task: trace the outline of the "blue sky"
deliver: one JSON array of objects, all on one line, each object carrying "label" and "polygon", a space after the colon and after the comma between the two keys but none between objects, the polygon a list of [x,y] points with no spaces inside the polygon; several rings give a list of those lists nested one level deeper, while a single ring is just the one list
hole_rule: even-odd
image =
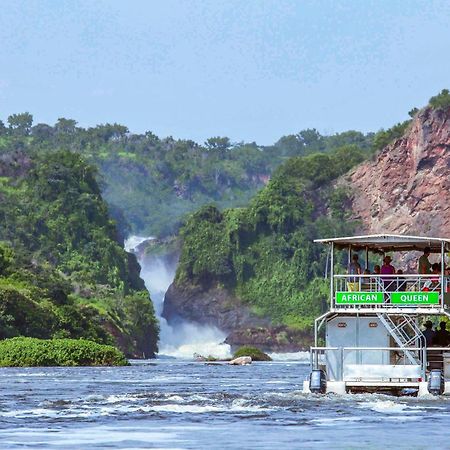
[{"label": "blue sky", "polygon": [[379,0],[327,1],[244,0],[240,1],[200,0],[123,1],[3,0],[0,17],[0,117],[4,122],[10,113],[30,111],[38,122],[54,123],[58,117],[75,118],[83,127],[108,122],[117,122],[128,126],[132,132],[152,131],[158,135],[193,139],[200,142],[211,136],[228,136],[234,141],[255,141],[261,144],[271,144],[281,136],[312,126],[325,134],[351,129],[374,131],[405,119],[411,107],[424,105],[431,96],[450,85],[450,1]]}]

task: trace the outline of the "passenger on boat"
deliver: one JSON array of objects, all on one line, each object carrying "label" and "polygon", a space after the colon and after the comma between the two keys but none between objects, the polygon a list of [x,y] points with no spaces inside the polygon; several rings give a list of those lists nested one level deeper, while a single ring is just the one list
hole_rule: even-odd
[{"label": "passenger on boat", "polygon": [[369,269],[365,269],[363,272],[364,277],[361,278],[361,290],[366,291],[370,291],[371,289],[371,283],[373,279],[370,277],[371,273]]},{"label": "passenger on boat", "polygon": [[[352,259],[352,261],[349,265],[348,270],[348,274],[351,275],[360,275],[362,272],[361,267],[358,260],[359,259],[357,254],[353,254]],[[358,291],[359,289],[359,278],[355,277],[349,277],[348,288],[349,291]]]},{"label": "passenger on boat", "polygon": [[419,258],[418,263],[418,273],[421,274],[430,274],[431,272],[431,264],[428,259],[431,253],[431,251],[430,247],[426,247],[422,256]]},{"label": "passenger on boat", "polygon": [[445,270],[444,275],[445,273],[444,283],[446,295],[450,293],[450,277],[449,279],[450,273],[450,267],[446,267]]},{"label": "passenger on boat", "polygon": [[[442,267],[440,263],[433,263],[431,267],[431,273],[437,275],[441,275],[441,267]],[[432,277],[434,278],[430,278],[434,281],[438,281],[439,279],[439,277]]]},{"label": "passenger on boat", "polygon": [[[396,272],[395,267],[391,265],[392,259],[388,254],[387,256],[385,256],[383,260],[383,264],[381,268],[381,275],[394,275]],[[396,281],[394,278],[390,277],[382,277],[385,291],[394,291],[396,286]]]},{"label": "passenger on boat", "polygon": [[426,340],[426,346],[428,347],[433,346],[436,333],[432,328],[433,324],[430,320],[429,320],[425,322],[425,330],[423,331],[422,332]]},{"label": "passenger on boat", "polygon": [[[406,291],[407,286],[407,282],[405,278],[400,276],[401,277],[397,277],[397,291],[402,292]],[[403,275],[403,270],[399,269],[397,271],[397,275]]]},{"label": "passenger on boat", "polygon": [[449,331],[446,330],[446,322],[442,321],[439,326],[440,326],[440,329],[436,331],[434,340],[433,341],[433,345],[440,347],[447,347],[450,343],[450,335]]},{"label": "passenger on boat", "polygon": [[383,289],[383,285],[382,281],[379,277],[381,270],[380,266],[375,264],[373,274],[376,277],[371,277],[370,281],[371,285],[371,289],[375,289],[377,291],[382,291]]}]

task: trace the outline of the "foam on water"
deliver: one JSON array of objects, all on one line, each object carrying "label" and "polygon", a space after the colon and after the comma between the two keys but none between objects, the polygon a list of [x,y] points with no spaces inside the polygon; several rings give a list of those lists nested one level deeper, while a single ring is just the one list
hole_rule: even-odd
[{"label": "foam on water", "polygon": [[307,351],[298,351],[300,352],[284,353],[270,353],[269,356],[275,361],[292,361],[301,362],[307,364],[311,363],[310,362],[310,353]]},{"label": "foam on water", "polygon": [[388,400],[378,400],[376,401],[369,401],[364,403],[360,403],[359,406],[361,408],[370,409],[373,411],[386,414],[396,414],[400,413],[415,414],[420,413],[424,411],[424,407],[422,406],[409,405],[398,401]]},{"label": "foam on water", "polygon": [[354,416],[350,416],[352,417],[334,417],[330,418],[312,419],[311,422],[322,426],[334,426],[338,423],[357,422],[364,420],[360,417]]}]

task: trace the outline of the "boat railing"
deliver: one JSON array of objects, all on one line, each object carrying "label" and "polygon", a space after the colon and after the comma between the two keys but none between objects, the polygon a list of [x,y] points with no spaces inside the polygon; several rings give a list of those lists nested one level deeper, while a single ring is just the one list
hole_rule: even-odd
[{"label": "boat railing", "polygon": [[332,285],[332,308],[358,308],[362,307],[377,308],[398,308],[407,307],[444,308],[446,303],[450,304],[450,276],[443,276],[434,274],[428,275],[409,274],[383,275],[369,274],[365,275],[334,275]]},{"label": "boat railing", "polygon": [[[323,369],[327,374],[327,378],[339,381],[383,381],[408,379],[425,380],[427,368],[427,347],[311,347],[310,356],[311,369]],[[444,350],[450,351],[450,348],[432,348],[436,355]],[[411,354],[414,358],[414,364],[411,359]]]}]

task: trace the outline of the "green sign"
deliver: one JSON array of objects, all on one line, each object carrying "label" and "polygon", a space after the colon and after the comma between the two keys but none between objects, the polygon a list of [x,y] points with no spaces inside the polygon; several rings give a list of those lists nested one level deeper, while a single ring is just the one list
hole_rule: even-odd
[{"label": "green sign", "polygon": [[391,292],[391,304],[416,305],[421,305],[423,304],[428,305],[432,305],[439,304],[439,292]]},{"label": "green sign", "polygon": [[353,305],[360,304],[379,304],[384,302],[384,296],[382,292],[336,292],[336,304],[342,305],[345,304],[349,304]]}]

